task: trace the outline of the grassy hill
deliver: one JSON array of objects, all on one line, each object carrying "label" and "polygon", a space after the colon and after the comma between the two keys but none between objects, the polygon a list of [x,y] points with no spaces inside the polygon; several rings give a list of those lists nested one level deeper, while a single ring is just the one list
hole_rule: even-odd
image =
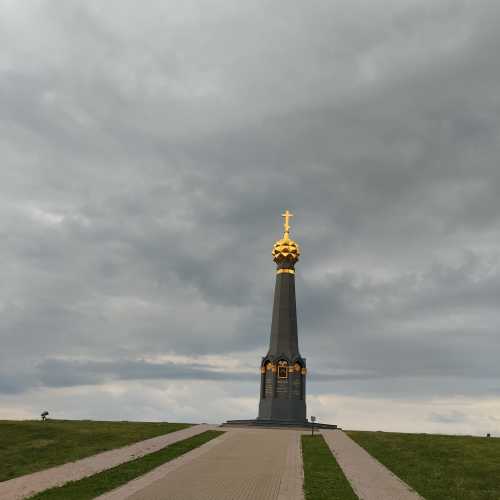
[{"label": "grassy hill", "polygon": [[378,432],[348,431],[348,435],[393,472],[428,500],[500,500],[500,439],[483,437]]},{"label": "grassy hill", "polygon": [[0,481],[4,481],[15,477],[83,458],[100,452],[130,444],[139,441],[185,428],[192,424],[139,422],[77,421],[55,420],[50,419],[44,422],[38,421],[0,421]]},{"label": "grassy hill", "polygon": [[[347,431],[348,435],[428,500],[500,500],[500,439],[482,437],[354,431]],[[35,421],[0,421],[0,482],[9,479],[149,438],[188,427],[191,424],[168,423],[49,420],[45,422]],[[321,446],[319,438],[303,438],[304,463],[311,492],[316,485],[322,492],[330,484],[337,492],[341,486],[349,489],[345,479],[326,446]],[[178,444],[179,450],[172,446],[148,457],[121,466],[110,472],[102,473],[104,482],[110,481],[107,475],[113,473],[122,481],[122,475],[142,473],[141,467],[149,467],[148,463],[165,460],[164,454],[176,456],[219,434],[192,438]],[[85,488],[94,490],[98,485],[91,477],[64,488]],[[62,498],[69,498],[66,490],[50,492],[50,495],[63,494]],[[340,498],[349,498],[344,491]],[[312,478],[311,471],[318,476]]]}]

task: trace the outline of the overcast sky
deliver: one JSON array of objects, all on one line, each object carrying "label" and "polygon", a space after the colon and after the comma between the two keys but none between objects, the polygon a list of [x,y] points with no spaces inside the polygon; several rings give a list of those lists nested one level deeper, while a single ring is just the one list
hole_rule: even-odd
[{"label": "overcast sky", "polygon": [[260,359],[268,347],[275,273],[270,251],[281,232],[281,211],[293,211],[292,234],[304,251],[296,269],[300,349],[308,364],[308,414],[347,428],[500,435],[500,144],[500,5],[497,0],[233,1],[30,1],[0,0],[0,418],[35,418],[46,408],[54,417],[212,422],[257,416]]}]

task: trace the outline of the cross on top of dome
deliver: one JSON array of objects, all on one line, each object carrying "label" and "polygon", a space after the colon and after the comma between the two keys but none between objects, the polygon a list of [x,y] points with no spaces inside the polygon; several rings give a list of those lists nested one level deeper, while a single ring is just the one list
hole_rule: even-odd
[{"label": "cross on top of dome", "polygon": [[299,260],[300,252],[299,245],[289,237],[290,227],[289,220],[293,215],[288,209],[281,215],[284,219],[284,233],[283,238],[279,240],[274,244],[272,253],[274,262],[275,261],[277,265],[283,262],[287,262],[292,266]]},{"label": "cross on top of dome", "polygon": [[290,229],[290,226],[289,221],[290,217],[293,217],[293,214],[287,209],[282,215],[283,218],[284,216],[284,234],[289,233]]}]

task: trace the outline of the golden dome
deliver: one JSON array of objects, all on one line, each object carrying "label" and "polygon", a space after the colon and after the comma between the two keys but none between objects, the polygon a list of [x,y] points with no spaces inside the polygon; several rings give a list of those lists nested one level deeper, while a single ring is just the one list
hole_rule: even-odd
[{"label": "golden dome", "polygon": [[273,247],[272,251],[273,259],[277,264],[285,260],[290,261],[294,263],[298,261],[300,254],[300,250],[299,245],[288,237],[288,233],[285,233],[284,237],[276,242]]},{"label": "golden dome", "polygon": [[274,262],[278,264],[284,261],[288,261],[294,264],[299,260],[300,252],[300,248],[298,244],[289,237],[290,226],[289,223],[289,217],[294,216],[288,210],[282,215],[285,219],[284,226],[284,233],[283,238],[279,240],[274,244],[272,252]]}]

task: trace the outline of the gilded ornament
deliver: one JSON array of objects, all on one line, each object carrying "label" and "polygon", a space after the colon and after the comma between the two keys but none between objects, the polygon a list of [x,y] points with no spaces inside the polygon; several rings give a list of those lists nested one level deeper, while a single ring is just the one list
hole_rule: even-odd
[{"label": "gilded ornament", "polygon": [[290,274],[295,274],[295,270],[292,269],[282,268],[276,271],[277,274],[287,273]]},{"label": "gilded ornament", "polygon": [[293,264],[299,260],[300,253],[300,249],[298,244],[289,237],[290,229],[289,218],[294,215],[287,210],[281,215],[285,218],[284,225],[284,231],[283,238],[279,240],[274,244],[272,252],[274,262],[278,264],[284,261],[287,261]]},{"label": "gilded ornament", "polygon": [[287,361],[283,360],[282,360],[278,362],[278,378],[282,379],[286,379],[288,376],[288,365]]}]

